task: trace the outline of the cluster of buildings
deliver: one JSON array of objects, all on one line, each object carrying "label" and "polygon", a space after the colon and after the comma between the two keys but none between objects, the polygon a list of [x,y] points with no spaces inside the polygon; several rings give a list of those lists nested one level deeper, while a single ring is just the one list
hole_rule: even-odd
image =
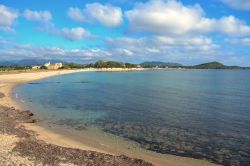
[{"label": "cluster of buildings", "polygon": [[45,63],[45,64],[41,66],[37,65],[32,67],[32,69],[38,70],[39,69],[43,66],[45,66],[47,69],[52,70],[56,70],[62,67],[63,66],[62,63],[58,63],[52,64],[49,62],[47,63]]}]

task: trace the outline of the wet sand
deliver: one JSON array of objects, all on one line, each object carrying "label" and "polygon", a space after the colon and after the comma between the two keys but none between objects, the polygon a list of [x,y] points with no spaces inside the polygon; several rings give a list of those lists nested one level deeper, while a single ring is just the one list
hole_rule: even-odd
[{"label": "wet sand", "polygon": [[[119,144],[113,147],[111,143],[109,148],[105,148],[99,140],[93,141],[91,143],[91,137],[88,138],[88,134],[82,141],[69,137],[67,137],[60,132],[56,132],[56,130],[46,128],[42,127],[37,124],[32,124],[28,123],[30,124],[25,124],[25,129],[33,131],[37,133],[37,139],[42,140],[49,144],[54,145],[70,148],[78,148],[84,150],[89,150],[107,154],[118,155],[126,155],[130,157],[134,157],[139,158],[152,163],[155,165],[163,166],[170,165],[176,166],[205,165],[214,165],[207,161],[171,155],[163,155],[144,150],[139,148],[131,149],[118,143]],[[79,72],[100,71],[128,71],[130,70],[118,69],[98,69],[100,70],[92,69],[83,69],[79,70],[62,70],[54,71],[34,72],[30,73],[8,74],[0,74],[0,105],[8,107],[14,107],[18,109],[23,109],[16,101],[12,99],[12,91],[15,86],[26,83],[36,80],[59,75]],[[7,135],[0,134],[0,140],[9,140],[11,145],[12,146],[17,143],[16,138],[11,136],[11,137],[5,136]],[[23,160],[27,160],[24,157]],[[107,143],[108,141],[104,142]],[[5,138],[8,137],[8,139]],[[7,143],[4,144],[7,145]]]}]

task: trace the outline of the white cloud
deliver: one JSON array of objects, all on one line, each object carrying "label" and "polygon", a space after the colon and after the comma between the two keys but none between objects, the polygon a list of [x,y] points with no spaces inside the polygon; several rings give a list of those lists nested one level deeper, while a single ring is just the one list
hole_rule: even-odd
[{"label": "white cloud", "polygon": [[156,36],[154,37],[140,38],[136,39],[132,38],[120,38],[112,39],[110,38],[106,40],[107,45],[107,49],[115,55],[120,56],[124,58],[135,59],[138,61],[153,60],[157,59],[158,60],[177,62],[184,62],[191,61],[195,59],[207,59],[211,58],[211,61],[217,53],[220,47],[213,43],[212,39],[204,36],[192,37],[185,37],[187,38],[177,37]]},{"label": "white cloud", "polygon": [[59,33],[59,35],[61,35],[67,39],[72,40],[72,41],[79,40],[90,37],[91,36],[89,32],[84,29],[80,27],[75,27],[77,28],[70,28],[72,29],[67,28],[63,28]]},{"label": "white cloud", "polygon": [[205,54],[210,53],[216,50],[219,46],[213,43],[212,39],[207,37],[201,36],[196,37],[180,38],[171,38],[163,36],[159,36],[155,38],[156,42],[161,47],[175,48],[186,50],[194,50],[199,51],[204,53],[201,54]]},{"label": "white cloud", "polygon": [[155,33],[181,35],[193,32],[194,31],[201,31],[205,32],[209,31],[214,25],[214,21],[209,19],[204,18],[204,12],[199,5],[189,6],[185,6],[180,2],[172,0],[168,1],[164,0],[150,0],[149,2],[137,4],[134,9],[126,12],[125,14],[131,24],[131,28],[135,31],[139,31],[141,30]]},{"label": "white cloud", "polygon": [[123,21],[123,14],[121,8],[110,5],[105,5],[98,3],[89,3],[87,4],[86,4],[84,9],[76,8],[74,8],[72,7],[68,9],[68,15],[72,20],[82,22],[88,22],[88,23],[96,21],[107,27],[118,27]]},{"label": "white cloud", "polygon": [[232,38],[229,38],[225,39],[226,42],[234,45],[241,46],[250,46],[250,38],[236,38],[230,39]]},{"label": "white cloud", "polygon": [[141,31],[164,35],[183,35],[204,34],[212,32],[217,32],[224,33],[228,35],[237,36],[250,36],[250,27],[243,21],[238,19],[233,16],[225,16],[220,19],[207,18],[204,11],[199,5],[187,6],[183,5],[181,2],[174,0],[151,0],[145,3],[138,3],[135,8],[126,12],[125,14],[129,21],[130,25],[130,30],[136,32],[141,32]]},{"label": "white cloud", "polygon": [[123,56],[133,56],[134,54],[134,52],[130,50],[122,48],[118,48],[114,50],[116,53],[117,55],[117,53]]},{"label": "white cloud", "polygon": [[250,10],[250,1],[248,0],[220,0],[223,2],[231,7],[231,8],[243,10]]},{"label": "white cloud", "polygon": [[92,39],[97,37],[93,35],[88,31],[81,27],[75,27],[71,28],[65,27],[61,29],[57,28],[52,22],[46,22],[44,23],[43,23],[37,27],[36,28],[37,31],[42,32],[48,33],[48,34],[56,36],[63,37],[65,39],[72,41],[74,41],[86,39]]},{"label": "white cloud", "polygon": [[250,38],[245,38],[241,39],[241,44],[243,45],[250,46]]},{"label": "white cloud", "polygon": [[124,48],[124,49],[132,51],[137,52],[140,50],[145,51],[145,50],[149,50],[149,52],[153,52],[157,53],[161,50],[168,49],[182,49],[206,51],[213,50],[217,49],[219,46],[213,43],[212,39],[203,36],[193,37],[185,37],[187,38],[179,37],[174,37],[158,36],[154,36],[156,37],[140,38],[136,39],[132,38],[125,38],[107,39],[108,46],[112,48]]},{"label": "white cloud", "polygon": [[227,34],[231,36],[250,36],[250,26],[246,25],[244,21],[238,19],[233,16],[226,16],[228,17],[224,17],[217,21],[217,30]]},{"label": "white cloud", "polygon": [[24,17],[28,20],[43,22],[49,22],[52,18],[52,16],[50,12],[48,11],[33,11],[28,9],[24,11]]},{"label": "white cloud", "polygon": [[89,23],[94,22],[98,22],[103,25],[107,27],[118,27],[123,21],[123,14],[121,8],[110,5],[109,4],[105,5],[98,3],[89,3],[87,4],[86,4],[84,9],[82,9],[74,7],[69,8],[67,14],[72,20],[80,22],[87,22]]},{"label": "white cloud", "polygon": [[81,57],[83,56],[88,58],[88,59],[92,58],[95,59],[102,58],[106,58],[110,56],[112,56],[112,54],[108,51],[97,49],[70,49],[72,50],[68,50],[67,53],[75,56],[76,57]]},{"label": "white cloud", "polygon": [[18,11],[15,10],[7,7],[3,5],[0,5],[0,30],[8,31],[12,31],[13,30],[12,27],[15,21],[18,17],[19,16]]},{"label": "white cloud", "polygon": [[85,21],[84,20],[84,16],[83,11],[80,11],[82,10],[78,8],[74,8],[72,7],[68,9],[68,13],[67,14],[69,17],[70,18],[73,20],[81,22]]},{"label": "white cloud", "polygon": [[[211,61],[218,61],[223,63],[227,65],[231,65],[250,66],[250,58],[247,57],[245,53],[233,49],[231,50],[223,50],[219,45],[215,44],[211,38],[205,36],[187,37],[176,37],[156,36],[154,37],[140,38],[136,39],[130,38],[125,38],[107,39],[107,50],[113,54],[113,56],[120,57],[124,60],[133,61],[147,61],[158,60],[168,62],[177,62],[186,65],[190,65],[208,62]],[[132,54],[134,55],[128,56],[121,50],[128,50],[134,53]]]},{"label": "white cloud", "polygon": [[97,49],[65,49],[58,47],[53,46],[51,47],[34,46],[25,44],[18,44],[7,41],[0,37],[0,46],[3,46],[3,49],[0,49],[0,61],[3,60],[3,61],[8,60],[6,61],[13,60],[18,60],[27,58],[31,58],[60,59],[64,61],[74,62],[81,63],[92,62],[101,59],[106,59],[113,55],[109,51]]},{"label": "white cloud", "polygon": [[99,22],[105,26],[110,27],[116,27],[120,25],[121,24],[123,20],[122,16],[122,12],[121,8],[110,5],[103,5],[99,3],[93,3],[89,4],[86,4],[86,8],[85,11],[90,18],[91,19],[92,19]]}]

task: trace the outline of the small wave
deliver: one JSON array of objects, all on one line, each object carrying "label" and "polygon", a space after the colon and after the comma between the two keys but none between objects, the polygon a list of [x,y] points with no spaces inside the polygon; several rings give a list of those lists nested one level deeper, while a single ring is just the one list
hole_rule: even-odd
[{"label": "small wave", "polygon": [[33,84],[31,85],[36,84],[42,84],[40,83],[27,83],[29,84]]}]

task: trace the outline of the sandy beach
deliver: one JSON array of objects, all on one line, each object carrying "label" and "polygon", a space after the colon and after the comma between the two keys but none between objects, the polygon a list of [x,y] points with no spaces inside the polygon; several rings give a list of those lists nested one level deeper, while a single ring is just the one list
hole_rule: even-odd
[{"label": "sandy beach", "polygon": [[[25,126],[25,131],[31,131],[35,133],[35,139],[43,141],[49,145],[50,145],[52,149],[56,150],[61,147],[69,148],[71,149],[65,149],[65,151],[75,153],[74,147],[80,149],[84,151],[90,151],[98,152],[97,156],[101,154],[107,154],[106,158],[116,162],[121,160],[124,164],[122,165],[136,165],[137,162],[139,166],[140,165],[150,165],[149,163],[158,166],[162,166],[171,165],[176,166],[211,165],[215,165],[203,160],[199,160],[190,158],[180,157],[172,155],[160,155],[152,152],[137,150],[131,151],[127,149],[123,150],[116,150],[101,148],[98,146],[93,146],[85,142],[71,139],[59,134],[44,128],[40,126],[35,123],[25,123],[25,121],[17,124],[19,125]],[[6,111],[6,108],[10,108],[14,109],[22,110],[22,106],[21,106],[11,97],[13,96],[12,91],[14,87],[18,85],[27,83],[32,81],[49,77],[80,72],[101,71],[130,71],[125,69],[102,69],[98,70],[94,69],[83,69],[79,70],[61,70],[53,71],[33,72],[29,72],[14,74],[0,74],[0,106],[4,108],[1,109]],[[12,153],[13,149],[19,149],[15,146],[22,147],[19,142],[24,140],[24,138],[18,136],[14,133],[0,133],[0,165],[17,165],[21,164],[26,165],[33,165],[37,162],[36,157],[38,156],[31,156],[34,158],[29,158],[28,153],[24,153],[27,155],[21,155],[17,153]],[[138,158],[146,161],[145,163],[141,161],[126,159],[122,157],[112,158],[113,155],[117,156],[121,155],[125,155],[132,158]],[[69,162],[59,163],[59,165],[79,165],[69,160]],[[84,152],[80,152],[83,154],[84,156]]]}]

